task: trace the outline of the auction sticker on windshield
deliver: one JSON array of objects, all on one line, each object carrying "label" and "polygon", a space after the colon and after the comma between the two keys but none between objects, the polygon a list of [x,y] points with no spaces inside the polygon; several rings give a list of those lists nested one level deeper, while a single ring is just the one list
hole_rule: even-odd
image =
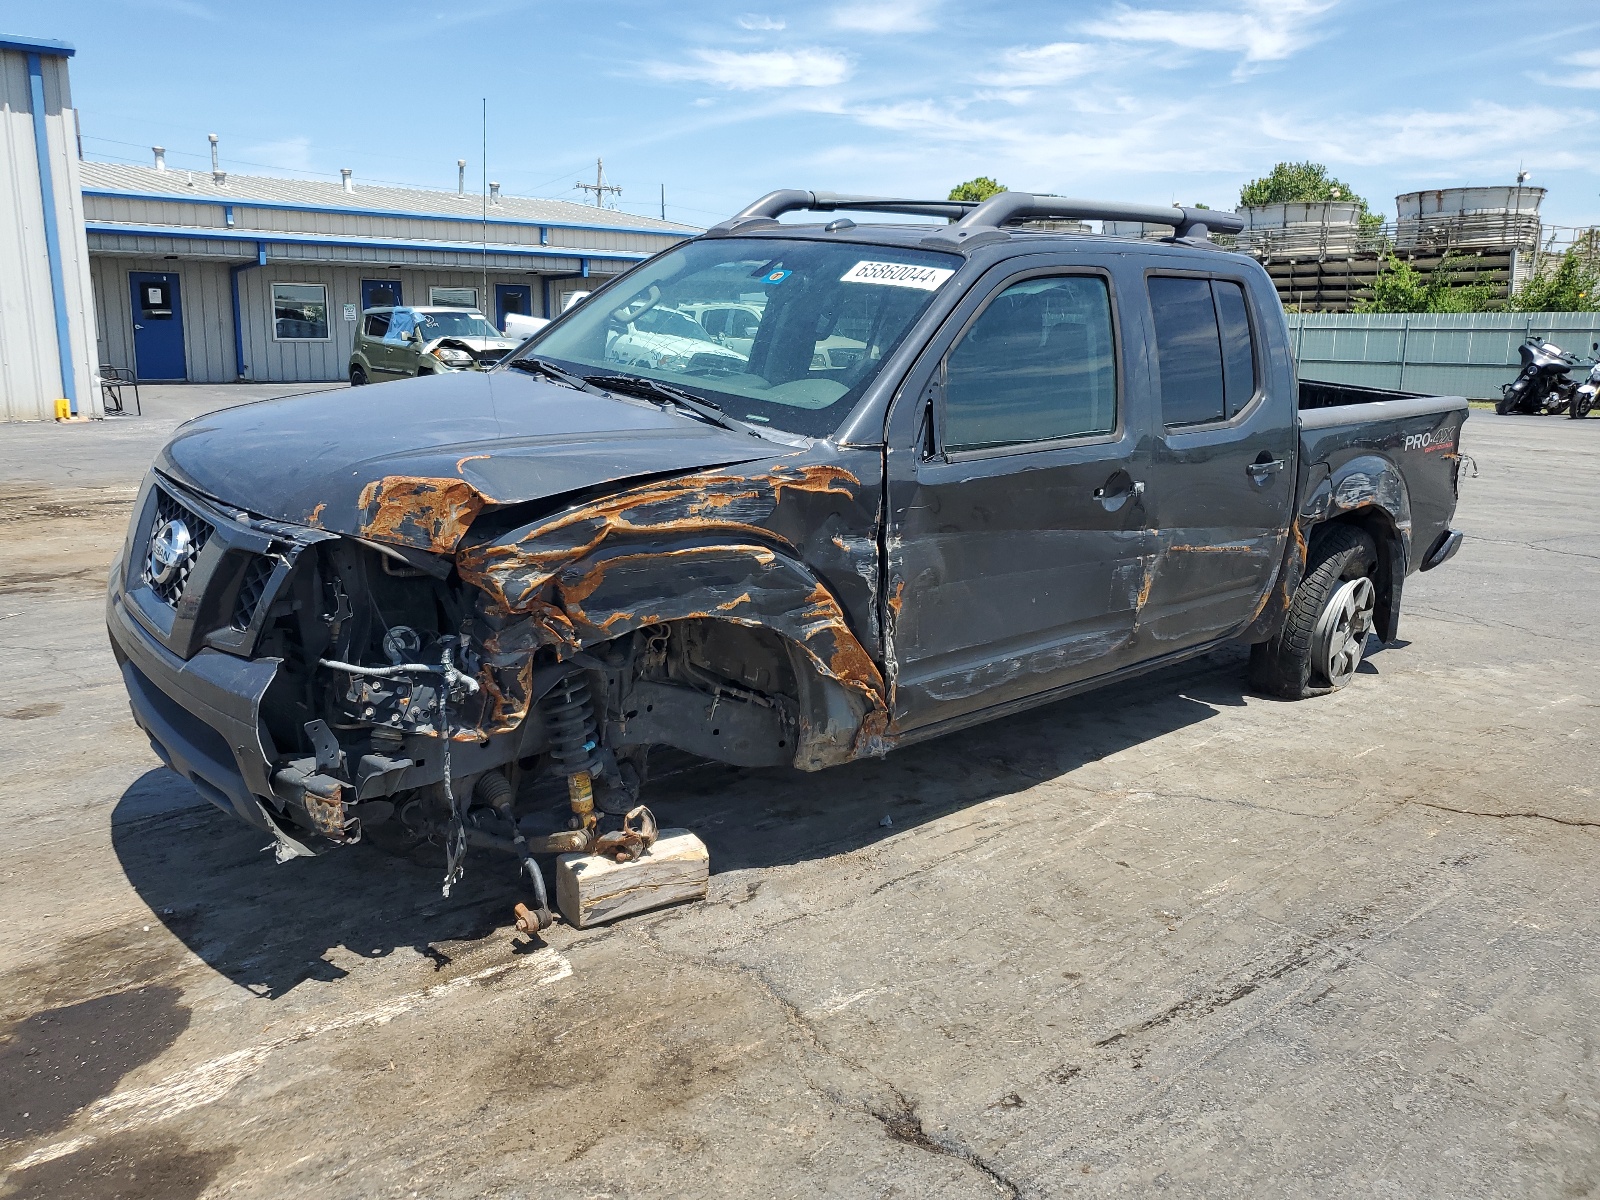
[{"label": "auction sticker on windshield", "polygon": [[841,276],[841,282],[850,282],[902,287],[931,291],[937,290],[955,271],[950,269],[889,262],[860,261]]}]

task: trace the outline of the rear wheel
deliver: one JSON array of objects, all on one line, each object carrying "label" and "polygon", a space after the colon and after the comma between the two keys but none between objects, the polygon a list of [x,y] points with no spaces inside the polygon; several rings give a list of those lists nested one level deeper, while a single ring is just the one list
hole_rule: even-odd
[{"label": "rear wheel", "polygon": [[349,377],[351,386],[362,386],[369,382],[366,372],[359,364],[351,364],[349,371]]},{"label": "rear wheel", "polygon": [[1374,623],[1377,593],[1373,581],[1377,564],[1377,550],[1370,535],[1351,525],[1333,525],[1314,543],[1304,576],[1295,591],[1281,630],[1272,640],[1252,646],[1250,670],[1252,687],[1288,699],[1298,699],[1342,688],[1352,678],[1364,654]]}]

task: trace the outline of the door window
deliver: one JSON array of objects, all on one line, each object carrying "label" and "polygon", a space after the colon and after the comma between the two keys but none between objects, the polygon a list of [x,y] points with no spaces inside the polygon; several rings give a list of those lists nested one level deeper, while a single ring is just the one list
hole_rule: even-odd
[{"label": "door window", "polygon": [[1109,288],[1100,276],[1035,277],[1008,287],[988,305],[946,358],[944,442],[946,449],[959,450],[1029,443],[1111,432],[1115,428],[1117,377]]},{"label": "door window", "polygon": [[144,320],[171,320],[173,315],[170,284],[164,281],[146,281],[140,285],[142,315]]},{"label": "door window", "polygon": [[383,340],[387,343],[394,344],[399,344],[405,341],[407,337],[415,326],[415,317],[413,313],[404,310],[394,312]]},{"label": "door window", "polygon": [[1162,417],[1168,427],[1201,424],[1229,419],[1245,407],[1255,392],[1255,357],[1247,308],[1241,285],[1235,282],[1187,277],[1152,276],[1148,284],[1155,329],[1161,385]]},{"label": "door window", "polygon": [[366,337],[377,339],[384,337],[390,326],[391,314],[387,312],[369,313],[365,319],[364,333]]}]

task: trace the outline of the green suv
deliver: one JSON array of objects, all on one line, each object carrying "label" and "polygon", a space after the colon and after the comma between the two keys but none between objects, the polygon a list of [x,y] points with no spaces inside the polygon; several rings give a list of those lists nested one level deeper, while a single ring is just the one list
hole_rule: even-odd
[{"label": "green suv", "polygon": [[488,369],[521,343],[518,339],[505,337],[477,310],[444,307],[377,307],[365,311],[350,355],[348,373],[353,386],[399,378],[463,370]]}]

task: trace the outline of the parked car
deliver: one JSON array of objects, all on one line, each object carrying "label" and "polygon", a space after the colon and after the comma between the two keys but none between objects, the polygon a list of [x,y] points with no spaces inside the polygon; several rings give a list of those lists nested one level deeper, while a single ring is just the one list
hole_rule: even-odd
[{"label": "parked car", "polygon": [[[1230,213],[1002,194],[976,205],[779,192],[609,283],[490,372],[453,372],[334,405],[305,396],[223,410],[185,424],[157,458],[110,576],[106,617],[135,715],[163,759],[215,803],[272,834],[283,857],[369,838],[393,850],[434,842],[448,852],[447,883],[469,842],[516,854],[546,921],[538,854],[603,846],[640,799],[653,746],[742,766],[817,769],[876,755],[1243,641],[1258,689],[1295,700],[1348,685],[1371,641],[1396,639],[1406,578],[1451,558],[1465,401],[1298,381],[1283,310],[1263,267],[1206,239],[1240,226]],[[747,355],[714,345],[688,313],[759,285],[765,297]],[[1035,218],[1148,220],[1175,227],[1167,243],[1019,229]],[[935,225],[778,222],[783,212],[845,208],[956,219]]]},{"label": "parked car", "polygon": [[487,369],[520,344],[520,339],[503,335],[478,310],[444,307],[377,307],[364,311],[347,366],[351,385],[456,371]]},{"label": "parked car", "polygon": [[519,343],[541,330],[550,323],[549,318],[537,317],[514,313],[506,313],[504,320],[504,331],[507,337]]},{"label": "parked car", "polygon": [[624,367],[644,367],[677,371],[698,375],[731,373],[742,370],[747,361],[747,355],[718,342],[689,311],[653,306],[608,333],[605,358]]}]

